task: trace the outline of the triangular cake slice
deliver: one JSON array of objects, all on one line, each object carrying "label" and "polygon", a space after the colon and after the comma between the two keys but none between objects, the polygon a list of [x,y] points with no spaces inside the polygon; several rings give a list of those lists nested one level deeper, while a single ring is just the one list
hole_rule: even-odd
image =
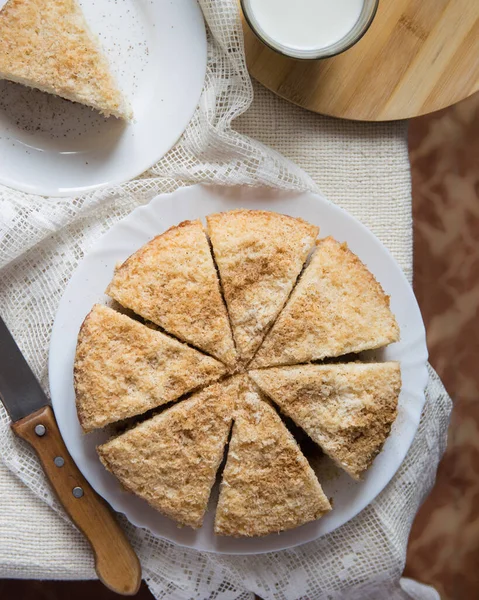
[{"label": "triangular cake slice", "polygon": [[90,32],[81,9],[76,0],[9,0],[0,12],[0,78],[5,79],[47,92],[95,108],[106,116],[112,115],[128,120],[132,118],[131,109],[116,86],[107,61],[100,48],[99,43]]},{"label": "triangular cake slice", "polygon": [[184,222],[159,235],[137,251],[118,268],[106,293],[123,305],[182,340],[199,348],[230,366],[236,363],[236,353],[230,326],[209,244],[201,222],[197,220]]},{"label": "triangular cake slice", "polygon": [[260,536],[293,528],[322,517],[331,507],[313,471],[294,438],[270,404],[263,400],[256,386],[247,377],[242,381],[243,387],[235,416],[226,464],[221,485],[215,523],[215,534],[234,536]]},{"label": "triangular cake slice", "polygon": [[389,306],[389,298],[366,266],[344,245],[329,237],[318,242],[317,248],[285,307],[251,363],[251,368],[302,363],[382,347],[399,339],[399,328]]},{"label": "triangular cake slice", "polygon": [[237,390],[235,378],[231,378],[227,382],[214,384],[184,401],[179,403],[101,446],[97,449],[104,466],[115,475],[125,488],[144,499],[152,506],[178,523],[196,528],[201,526],[217,471],[222,461],[230,429]]},{"label": "triangular cake slice", "polygon": [[83,323],[78,338],[74,369],[74,375],[77,409],[81,425],[86,432],[135,415],[177,399],[186,393],[216,380],[226,373],[226,367],[220,362],[174,339],[106,306],[96,304]]},{"label": "triangular cake slice", "polygon": [[243,363],[249,362],[288,298],[319,232],[319,228],[300,219],[272,212],[251,210],[237,210],[207,216],[208,230],[231,321],[237,349]]},{"label": "triangular cake slice", "polygon": [[396,417],[398,400],[401,387],[400,363],[394,362],[380,363],[359,363],[282,367],[253,371],[249,374],[262,390],[280,407],[281,411],[289,417],[300,427],[343,469],[356,479],[360,479],[381,449],[390,432],[391,426]]}]

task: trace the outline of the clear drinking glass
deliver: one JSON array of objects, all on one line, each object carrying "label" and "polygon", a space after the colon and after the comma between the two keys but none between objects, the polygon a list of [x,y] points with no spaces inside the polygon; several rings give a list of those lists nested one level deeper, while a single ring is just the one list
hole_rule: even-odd
[{"label": "clear drinking glass", "polygon": [[275,40],[264,31],[255,18],[254,13],[251,7],[251,0],[241,0],[241,6],[246,20],[252,30],[261,41],[275,51],[285,56],[297,59],[316,60],[331,57],[341,53],[348,49],[358,42],[366,32],[370,26],[376,14],[379,2],[379,0],[364,0],[363,7],[358,20],[352,29],[344,36],[339,40],[328,46],[315,49],[309,49],[305,50],[286,46]]}]

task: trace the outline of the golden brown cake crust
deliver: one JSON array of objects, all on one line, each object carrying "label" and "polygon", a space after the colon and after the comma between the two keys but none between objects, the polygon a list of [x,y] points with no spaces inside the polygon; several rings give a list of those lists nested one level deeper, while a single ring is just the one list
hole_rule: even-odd
[{"label": "golden brown cake crust", "polygon": [[214,384],[193,396],[108,442],[97,449],[103,463],[120,481],[124,487],[149,502],[154,508],[181,524],[196,528],[201,526],[217,471],[222,460],[231,424],[237,386],[234,378],[230,378],[227,382]]},{"label": "golden brown cake crust", "polygon": [[300,219],[272,212],[255,210],[235,210],[207,216],[208,232],[219,271],[237,348],[243,363],[249,362],[289,296],[292,289],[319,232],[319,228]]},{"label": "golden brown cake crust", "polygon": [[54,94],[73,101],[82,103],[100,110],[106,116],[113,115],[129,120],[132,116],[131,110],[122,96],[110,72],[108,63],[100,49],[99,44],[90,33],[81,9],[75,0],[9,0],[0,13],[0,77]]},{"label": "golden brown cake crust", "polygon": [[[81,328],[74,371],[79,418],[85,431],[138,414],[190,393],[194,394],[98,448],[100,459],[127,489],[148,501],[155,508],[181,524],[200,528],[232,424],[232,430],[216,513],[215,534],[239,537],[260,536],[287,530],[318,519],[332,509],[311,466],[272,403],[299,426],[344,470],[359,480],[381,450],[396,417],[402,378],[398,362],[309,364],[316,360],[379,347],[399,339],[399,328],[389,306],[389,297],[359,258],[331,237],[319,241],[308,265],[297,280],[319,228],[294,218],[265,211],[238,210],[207,216],[208,230],[218,271],[201,221],[185,221],[150,241],[119,266],[106,293],[148,321],[147,326],[105,306],[95,306]],[[227,374],[241,372],[213,384]],[[238,354],[233,339],[229,319],[232,323]],[[220,292],[224,292],[229,314]]]},{"label": "golden brown cake crust", "polygon": [[136,415],[174,400],[196,388],[208,384],[224,375],[226,370],[222,363],[160,332],[154,330],[106,306],[95,305],[83,323],[78,339],[74,368],[74,375],[77,409],[80,422],[85,432]]},{"label": "golden brown cake crust", "polygon": [[341,244],[329,236],[317,243],[317,248],[285,307],[251,363],[251,368],[296,364],[381,347],[399,339],[399,327],[389,307],[389,298],[371,273],[355,254],[348,249],[346,244]]},{"label": "golden brown cake crust", "polygon": [[273,408],[260,397],[259,390],[247,376],[242,376],[240,398],[235,414],[233,430],[221,487],[215,522],[215,534],[235,536],[259,536],[290,529],[319,518],[331,508],[314,473],[293,437],[286,428]]},{"label": "golden brown cake crust", "polygon": [[230,326],[209,244],[201,223],[197,220],[184,222],[171,228],[142,247],[120,266],[108,288],[106,293],[123,305],[182,340],[197,347],[232,367],[237,360]]},{"label": "golden brown cake crust", "polygon": [[397,414],[398,399],[401,388],[401,377],[399,363],[395,362],[379,363],[360,363],[282,367],[251,371],[250,375],[262,390],[340,466],[356,479],[360,479],[382,448]]}]

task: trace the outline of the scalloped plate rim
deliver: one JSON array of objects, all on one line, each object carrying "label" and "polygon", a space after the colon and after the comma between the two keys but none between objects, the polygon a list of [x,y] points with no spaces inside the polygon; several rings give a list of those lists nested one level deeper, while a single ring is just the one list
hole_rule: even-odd
[{"label": "scalloped plate rim", "polygon": [[[389,252],[368,228],[346,211],[320,195],[309,192],[291,192],[267,188],[243,186],[215,186],[195,185],[157,196],[147,204],[139,207],[112,227],[94,246],[81,262],[71,279],[60,302],[51,337],[49,371],[52,402],[65,443],[80,469],[91,484],[117,511],[123,513],[132,523],[179,545],[207,552],[230,554],[253,554],[280,550],[306,543],[333,531],[354,517],[374,500],[387,485],[401,465],[414,438],[425,401],[424,390],[428,380],[425,330],[414,294],[403,273]],[[380,252],[374,260],[384,260],[394,273],[392,279],[398,287],[391,295],[391,305],[401,296],[407,304],[408,322],[400,323],[402,338],[410,321],[415,323],[415,334],[407,334],[404,340],[387,348],[385,353],[400,352],[402,347],[416,349],[415,360],[402,364],[403,386],[400,399],[401,411],[386,445],[362,482],[357,484],[345,479],[344,487],[349,495],[359,494],[359,499],[342,509],[343,518],[339,518],[337,506],[330,514],[322,519],[282,533],[259,538],[240,539],[215,537],[212,530],[205,534],[205,525],[211,525],[211,510],[207,515],[204,526],[196,533],[170,526],[174,523],[156,512],[143,501],[122,490],[118,481],[103,469],[92,447],[92,436],[81,436],[75,410],[71,375],[64,375],[68,364],[71,371],[77,330],[93,302],[83,300],[83,311],[74,311],[76,322],[72,323],[71,305],[79,285],[85,286],[85,270],[91,270],[91,265],[103,265],[106,258],[112,262],[112,255],[121,260],[154,235],[187,218],[200,218],[213,211],[204,209],[208,202],[220,205],[215,210],[238,208],[247,204],[300,216],[315,223],[305,212],[317,212],[317,222],[329,212],[327,229],[333,226],[357,232],[357,239],[346,240],[364,261],[364,252],[354,248],[357,243]],[[391,453],[389,473],[384,474],[384,462]],[[106,298],[98,288],[94,293],[99,301]],[[265,206],[272,203],[281,205],[282,209]],[[62,352],[68,340],[70,353]],[[341,482],[346,478],[342,475],[336,480]],[[99,465],[104,474],[99,477]],[[165,227],[165,209],[168,213]],[[360,494],[365,487],[369,492]],[[305,203],[308,207],[297,208]],[[414,354],[409,350],[410,359]]]}]

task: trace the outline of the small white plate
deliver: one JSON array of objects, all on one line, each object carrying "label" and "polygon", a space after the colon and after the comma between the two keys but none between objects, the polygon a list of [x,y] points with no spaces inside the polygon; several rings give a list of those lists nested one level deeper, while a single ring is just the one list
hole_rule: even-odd
[{"label": "small white plate", "polygon": [[[403,460],[413,440],[425,400],[424,391],[427,381],[425,330],[417,303],[411,288],[398,265],[377,238],[356,219],[321,196],[310,193],[282,192],[263,188],[195,186],[178,190],[172,194],[158,196],[147,205],[137,209],[110,230],[81,263],[69,283],[58,309],[51,340],[49,370],[52,401],[58,423],[66,445],[80,469],[91,484],[116,510],[125,514],[131,522],[175,543],[205,551],[240,554],[258,553],[283,549],[313,540],[336,529],[355,516],[377,496],[392,478]],[[391,307],[401,328],[401,341],[386,348],[380,354],[381,360],[397,360],[401,362],[403,384],[399,402],[399,414],[384,448],[362,482],[354,482],[346,473],[334,471],[327,463],[321,465],[319,475],[326,494],[334,499],[334,509],[320,520],[289,531],[261,538],[241,539],[218,537],[213,534],[215,498],[213,498],[202,529],[177,528],[174,522],[148,506],[146,502],[123,490],[118,481],[104,469],[94,448],[108,437],[102,431],[83,436],[77,417],[73,381],[73,364],[78,332],[83,320],[95,302],[104,302],[107,298],[103,293],[113,274],[115,263],[123,260],[153,237],[183,220],[201,218],[213,212],[239,208],[264,209],[301,217],[319,226],[321,237],[329,235],[346,242],[375,275],[391,298]]]},{"label": "small white plate", "polygon": [[206,69],[206,35],[203,17],[196,0],[103,0],[99,2],[80,0],[88,24],[100,40],[121,88],[133,107],[135,122],[128,124],[113,117],[106,119],[92,109],[16,84],[0,80],[0,183],[19,190],[40,195],[63,196],[77,195],[87,191],[124,182],[137,176],[157,162],[176,142],[186,127],[199,101]]}]

